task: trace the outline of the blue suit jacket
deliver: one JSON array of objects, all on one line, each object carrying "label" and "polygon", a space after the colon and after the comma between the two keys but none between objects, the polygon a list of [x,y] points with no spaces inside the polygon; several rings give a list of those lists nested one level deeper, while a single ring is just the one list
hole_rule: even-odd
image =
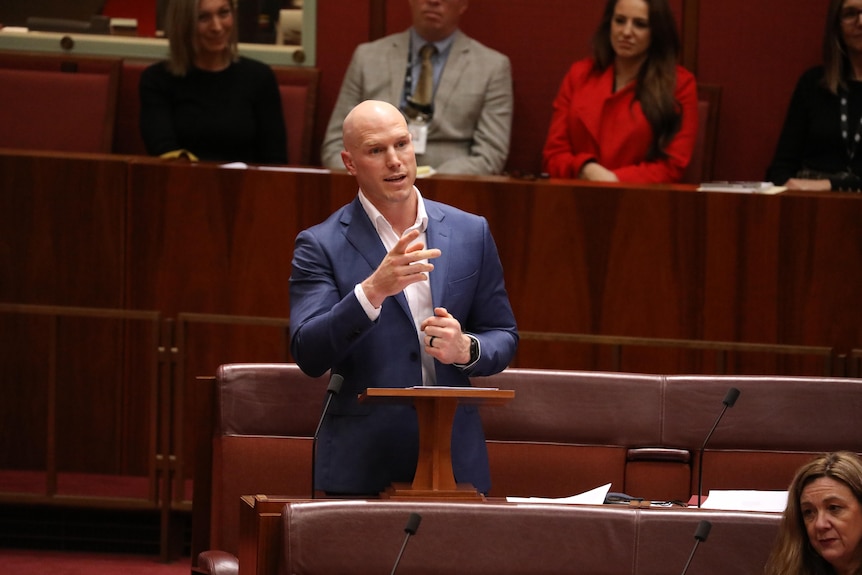
[{"label": "blue suit jacket", "polygon": [[[291,316],[291,352],[299,365],[308,375],[319,376],[330,370],[345,377],[341,392],[334,397],[318,439],[315,488],[331,492],[369,494],[381,492],[393,482],[411,482],[415,471],[418,449],[417,421],[413,406],[359,404],[356,396],[369,387],[408,387],[422,384],[419,338],[403,293],[385,299],[378,320],[370,321],[354,294],[354,286],[372,274],[387,253],[358,198],[317,225],[300,233],[296,240],[290,284]],[[433,261],[435,268],[430,277],[433,305],[445,307],[461,323],[462,329],[480,339],[481,359],[468,371],[435,362],[438,386],[470,386],[469,376],[489,375],[505,369],[515,352],[518,339],[514,317],[505,289],[502,268],[486,219],[426,199],[428,247],[439,248],[443,254]],[[479,412],[472,406],[461,406],[456,414],[452,440],[453,471],[457,482],[468,482],[484,493],[490,489],[487,453]]]}]

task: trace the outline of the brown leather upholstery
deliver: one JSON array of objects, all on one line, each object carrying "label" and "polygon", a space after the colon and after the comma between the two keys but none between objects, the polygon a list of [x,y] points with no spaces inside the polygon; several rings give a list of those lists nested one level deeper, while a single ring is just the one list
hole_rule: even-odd
[{"label": "brown leather upholstery", "polygon": [[[493,376],[476,380],[473,384],[515,390],[515,398],[506,405],[482,408],[482,417],[488,445],[492,481],[491,496],[536,496],[557,497],[571,495],[610,482],[612,491],[624,491],[627,447],[659,445],[661,437],[662,381],[661,376],[630,374],[524,369],[512,368]],[[538,477],[534,470],[542,470]]]},{"label": "brown leather upholstery", "polygon": [[712,524],[707,540],[699,544],[688,570],[692,575],[761,574],[776,536],[781,515],[772,513],[699,511],[694,508],[682,509],[651,509],[638,512],[637,560],[633,573],[640,575],[664,575],[681,572],[695,543],[694,534],[700,521],[705,519]]},{"label": "brown leather upholstery", "polygon": [[211,550],[201,554],[198,558],[197,566],[193,567],[192,573],[203,573],[215,575],[238,575],[239,569],[236,557],[232,554],[223,551]]},{"label": "brown leather upholstery", "polygon": [[212,469],[198,469],[195,475],[194,519],[196,535],[202,529],[209,530],[209,536],[193,546],[193,557],[204,551],[197,559],[198,568],[211,562],[210,549],[223,551],[236,556],[238,547],[240,496],[250,494],[265,494],[304,497],[311,497],[311,464],[312,438],[322,409],[328,382],[327,377],[311,378],[302,373],[297,364],[231,364],[219,366],[214,383],[215,388],[216,418],[212,438]]},{"label": "brown leather upholstery", "polygon": [[387,573],[392,569],[404,539],[404,527],[411,512],[419,513],[422,519],[416,534],[409,540],[398,567],[399,572],[418,574],[452,573],[497,575],[535,573],[566,573],[662,575],[681,572],[695,541],[693,536],[701,518],[713,524],[709,537],[696,552],[690,572],[702,575],[761,572],[779,524],[780,514],[630,508],[622,506],[583,506],[488,503],[472,504],[367,501],[295,503],[285,506],[282,519],[281,575],[312,573],[319,575],[351,573],[355,575]]},{"label": "brown leather upholstery", "polygon": [[[723,406],[722,401],[729,387],[736,387],[741,393],[734,406],[727,410],[709,442],[704,455],[704,494],[710,489],[786,489],[798,467],[817,453],[843,449],[862,453],[862,435],[855,424],[862,412],[862,380],[846,378],[751,376],[667,376],[665,386],[662,444],[669,447],[679,447],[697,453]],[[696,469],[692,476],[692,492],[696,492]]]},{"label": "brown leather upholstery", "polygon": [[[509,369],[492,377],[477,379],[473,384],[515,390],[515,398],[505,405],[481,407],[488,446],[492,477],[491,499],[509,496],[568,496],[611,482],[612,490],[651,500],[688,500],[697,488],[696,461],[701,445],[723,406],[722,401],[731,385],[742,391],[737,403],[727,411],[709,443],[704,459],[704,494],[711,489],[786,489],[795,469],[818,452],[839,449],[862,452],[862,439],[855,426],[862,408],[862,380],[846,378],[732,376],[676,376],[523,369]],[[323,406],[328,378],[309,379],[294,364],[235,364],[220,367],[215,381],[218,400],[217,423],[211,443],[212,463],[195,475],[194,524],[193,541],[202,527],[210,534],[206,545],[192,550],[215,549],[237,554],[239,496],[256,494],[308,498],[311,490],[311,439]],[[395,558],[406,514],[392,528],[395,549],[382,565]],[[335,530],[362,531],[342,522],[328,528]],[[686,549],[696,525],[685,528]],[[208,481],[212,481],[211,502],[206,498]],[[210,560],[204,554],[197,567]]]}]

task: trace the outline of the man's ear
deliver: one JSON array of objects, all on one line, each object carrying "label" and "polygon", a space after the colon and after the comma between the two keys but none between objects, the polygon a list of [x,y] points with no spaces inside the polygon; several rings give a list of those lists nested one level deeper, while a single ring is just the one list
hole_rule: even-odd
[{"label": "man's ear", "polygon": [[352,160],[351,154],[345,150],[342,150],[341,153],[342,162],[347,170],[351,175],[355,175],[355,167]]}]

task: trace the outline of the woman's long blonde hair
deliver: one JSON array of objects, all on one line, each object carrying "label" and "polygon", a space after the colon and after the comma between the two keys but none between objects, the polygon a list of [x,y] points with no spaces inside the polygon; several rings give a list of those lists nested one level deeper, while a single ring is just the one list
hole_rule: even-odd
[{"label": "woman's long blonde hair", "polygon": [[[173,74],[179,76],[185,76],[193,65],[196,53],[196,35],[199,7],[199,0],[170,0],[166,11],[165,32],[169,42],[170,51],[167,63],[168,70]],[[224,57],[226,63],[236,61],[238,57],[238,42],[236,5],[234,0],[227,0],[234,20],[234,25],[231,31],[231,38],[225,50]]]},{"label": "woman's long blonde hair", "polygon": [[803,489],[817,478],[828,477],[847,485],[858,501],[862,504],[862,461],[854,452],[840,451],[823,455],[801,467],[797,472],[788,490],[787,504],[781,522],[778,535],[765,569],[765,575],[833,575],[835,572],[831,565],[820,556],[810,544],[801,511],[801,498]]}]

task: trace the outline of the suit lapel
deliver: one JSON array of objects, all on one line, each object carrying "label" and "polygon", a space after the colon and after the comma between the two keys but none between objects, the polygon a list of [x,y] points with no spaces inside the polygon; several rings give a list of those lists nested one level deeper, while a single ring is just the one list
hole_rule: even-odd
[{"label": "suit lapel", "polygon": [[451,96],[457,92],[457,87],[470,62],[470,39],[459,31],[455,37],[447,60],[434,95],[434,110],[435,116],[445,117],[445,110]]},{"label": "suit lapel", "polygon": [[403,32],[393,36],[391,47],[388,53],[388,58],[387,65],[389,70],[390,86],[389,102],[392,102],[396,107],[400,107],[404,89],[409,47],[409,32]]},{"label": "suit lapel", "polygon": [[[352,202],[349,209],[344,211],[340,222],[345,226],[345,238],[362,258],[366,261],[371,270],[375,270],[386,255],[386,250],[372,223],[365,212],[357,196]],[[412,316],[406,298],[402,292],[394,297],[412,323]]]},{"label": "suit lapel", "polygon": [[451,259],[451,230],[444,222],[444,214],[435,203],[425,199],[426,209],[428,216],[428,226],[426,232],[427,243],[429,248],[436,248],[441,250],[441,256],[432,261],[435,267],[430,276],[430,284],[432,296],[432,307],[439,307],[444,299],[449,267]]}]

